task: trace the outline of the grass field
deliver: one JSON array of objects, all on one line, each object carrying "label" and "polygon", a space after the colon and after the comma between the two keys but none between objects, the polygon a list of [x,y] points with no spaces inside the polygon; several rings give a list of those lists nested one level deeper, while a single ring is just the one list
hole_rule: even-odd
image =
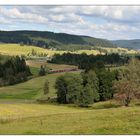
[{"label": "grass field", "polygon": [[[43,54],[41,53],[45,54],[44,53],[51,57],[52,56],[55,54],[62,54],[68,52],[66,51],[59,51],[47,49],[45,49],[33,46],[26,46],[28,45],[21,46],[18,44],[0,44],[0,52],[1,54],[12,55],[23,55],[27,56],[27,54],[31,53],[33,49],[38,53],[36,54]],[[112,52],[117,53],[121,52],[125,52],[127,54],[135,54],[139,52],[134,50],[129,50],[125,48],[102,48],[105,49],[108,53]],[[101,53],[97,50],[78,50],[74,52],[70,52],[72,53],[76,53],[79,54],[84,53],[88,54],[92,54],[96,55]],[[104,54],[103,52],[102,54]]]},{"label": "grass field", "polygon": [[[54,103],[39,104],[33,101],[41,97],[46,98],[43,94],[43,86],[45,79],[48,79],[50,84],[50,97],[56,96],[54,87],[55,79],[63,73],[57,73],[55,74],[50,74],[46,76],[34,78],[26,82],[11,86],[4,87],[0,88],[0,134],[140,134],[140,111],[139,102],[134,104],[132,103],[130,107],[123,107],[119,105],[119,104],[112,100],[111,101],[101,102],[93,104],[90,108],[80,108],[73,105],[61,105]],[[80,72],[76,72],[77,74]]]},{"label": "grass field", "polygon": [[140,121],[139,119],[140,115],[139,106],[128,107],[128,108],[123,107],[105,108],[104,106],[110,105],[110,102],[103,102],[101,103],[96,103],[93,107],[95,106],[97,109],[92,108],[86,109],[78,108],[69,106],[55,105],[51,105],[47,104],[43,105],[37,104],[25,104],[21,103],[7,104],[0,104],[0,134],[140,134]]},{"label": "grass field", "polygon": [[32,60],[27,60],[26,63],[30,68],[32,74],[34,75],[38,75],[39,70],[41,65],[46,66],[47,69],[57,70],[61,69],[65,69],[78,68],[77,66],[69,65],[62,64],[58,64],[48,63],[44,61]]},{"label": "grass field", "polygon": [[[12,86],[0,87],[0,134],[140,134],[140,104],[135,102],[130,105],[130,107],[123,107],[119,105],[119,104],[112,100],[111,101],[101,102],[93,104],[90,108],[80,108],[73,105],[61,105],[54,103],[38,104],[35,99],[45,99],[47,96],[52,97],[56,97],[55,90],[54,86],[56,78],[65,73],[56,73],[54,74],[49,74],[45,76],[41,77],[37,77],[27,81],[23,83],[17,84]],[[12,55],[27,54],[32,47],[26,46],[29,48],[14,45],[10,44],[6,46],[0,45],[0,53],[6,53]],[[59,69],[72,68],[76,66],[63,65],[51,64],[43,62],[28,60],[27,63],[30,66],[32,74],[37,75],[39,67],[45,63],[48,68],[55,69]],[[47,78],[49,82],[50,94],[48,95],[43,95],[43,89],[44,83]],[[35,47],[34,49],[38,49],[44,53],[44,49],[39,48]],[[80,72],[73,72],[78,74]]]},{"label": "grass field", "polygon": [[[34,100],[39,98],[43,96],[43,88],[45,80],[48,79],[50,88],[50,92],[49,96],[51,97],[56,96],[55,91],[55,90],[54,86],[56,78],[61,75],[65,73],[56,73],[54,74],[49,74],[45,76],[41,77],[34,78],[26,82],[18,84],[11,86],[1,87],[0,90],[0,100],[5,100],[3,99],[9,100],[13,100],[17,99],[24,100]],[[73,72],[76,73],[80,73],[78,72]]]},{"label": "grass field", "polygon": [[41,54],[41,53],[45,54],[44,53],[48,55],[49,56],[51,56],[55,54],[56,53],[57,53],[61,54],[65,52],[66,51],[58,51],[45,49],[33,46],[26,46],[28,45],[21,46],[18,44],[0,44],[0,52],[1,54],[12,55],[23,55],[27,56],[30,52],[31,55],[33,49],[38,53],[36,54]]},{"label": "grass field", "polygon": [[58,64],[49,63],[42,61],[30,60],[28,60],[26,61],[27,65],[32,66],[30,67],[40,68],[41,65],[47,65],[45,66],[51,69],[65,69],[69,68],[67,69],[72,68],[77,68],[77,67],[72,65]]},{"label": "grass field", "polygon": [[123,48],[117,47],[119,48],[103,48],[109,53],[113,53],[111,52],[115,53],[119,53],[132,54],[136,54],[140,52],[136,50],[134,50],[130,49],[132,50],[128,50],[127,48]]}]

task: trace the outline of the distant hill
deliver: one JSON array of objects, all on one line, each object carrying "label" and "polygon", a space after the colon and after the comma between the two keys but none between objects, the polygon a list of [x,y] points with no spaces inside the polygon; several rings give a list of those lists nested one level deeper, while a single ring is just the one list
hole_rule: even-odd
[{"label": "distant hill", "polygon": [[45,31],[0,31],[0,42],[7,43],[19,43],[22,45],[34,45],[39,47],[48,48],[55,48],[59,50],[71,50],[86,49],[90,49],[95,46],[106,47],[110,48],[115,47],[111,41],[103,39],[90,37],[88,36],[84,36],[74,35],[63,33],[57,33]]},{"label": "distant hill", "polygon": [[118,40],[112,41],[113,44],[124,48],[137,49],[139,49],[140,51],[140,39],[135,39],[133,40]]}]

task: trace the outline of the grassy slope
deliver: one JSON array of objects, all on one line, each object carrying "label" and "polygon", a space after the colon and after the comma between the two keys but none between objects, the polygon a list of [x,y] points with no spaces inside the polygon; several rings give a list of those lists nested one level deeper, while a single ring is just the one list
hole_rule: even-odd
[{"label": "grassy slope", "polygon": [[55,74],[52,74],[42,77],[35,78],[24,83],[18,84],[17,85],[0,88],[0,96],[1,100],[0,101],[4,100],[5,101],[0,103],[0,134],[140,134],[140,123],[139,119],[140,115],[139,106],[130,105],[132,106],[127,108],[123,107],[120,107],[113,101],[102,102],[96,103],[90,108],[86,109],[69,106],[65,105],[37,104],[33,103],[31,104],[19,103],[17,102],[13,103],[13,101],[18,101],[18,99],[24,99],[28,100],[35,99],[43,94],[42,90],[43,84],[45,79],[48,78],[50,83],[50,92],[51,92],[50,96],[55,96],[55,90],[53,86],[56,78],[63,73],[59,73]]},{"label": "grassy slope", "polygon": [[54,51],[41,48],[33,46],[29,46],[23,45],[25,46],[21,46],[18,44],[0,44],[0,53],[4,54],[13,55],[24,55],[26,56],[27,54],[32,52],[32,48],[33,49],[39,54],[43,53],[43,54],[45,53],[49,55],[50,56],[55,55],[53,54],[57,53],[61,54],[65,52],[63,51]]},{"label": "grassy slope", "polygon": [[[55,96],[55,91],[54,86],[56,78],[61,75],[65,73],[57,73],[55,74],[48,74],[47,76],[39,77],[35,78],[23,83],[17,84],[12,86],[2,87],[0,89],[0,100],[6,99],[9,100],[17,99],[28,100],[33,100],[39,98],[43,95],[43,86],[46,79],[48,79],[50,86],[50,95],[49,95],[50,97]],[[74,73],[78,73],[80,72],[76,72]]]},{"label": "grassy slope", "polygon": [[[68,51],[62,51],[50,50],[37,47],[33,46],[21,46],[18,44],[0,44],[0,52],[1,54],[12,55],[25,55],[25,56],[29,53],[31,54],[33,48],[38,54],[44,53],[43,54],[45,53],[49,55],[47,56],[53,56],[55,53],[62,54]],[[129,50],[121,48],[103,48],[109,52],[117,52],[115,53],[122,51],[122,50],[126,52],[125,53],[129,54],[133,54],[138,53],[138,51],[132,50],[129,51]],[[96,55],[101,53],[97,50],[77,50],[79,51],[71,52],[72,53],[78,53],[80,54],[84,52],[88,54],[92,54]]]},{"label": "grassy slope", "polygon": [[39,70],[41,65],[45,66],[49,69],[55,70],[62,69],[66,69],[77,68],[77,66],[70,65],[60,64],[56,64],[48,63],[44,61],[41,62],[36,60],[28,60],[27,59],[26,64],[30,66],[31,73],[34,75],[38,75]]},{"label": "grassy slope", "polygon": [[[9,86],[0,88],[0,101],[4,100],[4,103],[0,102],[0,134],[140,134],[140,120],[139,122],[140,115],[139,106],[132,106],[127,108],[118,106],[114,103],[106,102],[102,102],[94,104],[92,108],[87,109],[83,109],[69,106],[59,105],[55,105],[47,104],[43,105],[32,103],[33,104],[17,103],[12,101],[25,100],[33,100],[42,96],[43,92],[43,86],[45,79],[49,79],[50,85],[50,96],[55,96],[55,91],[54,87],[55,79],[60,75],[64,73],[58,73],[56,74],[50,74],[46,76],[42,77],[35,78],[23,83],[12,86]],[[36,74],[37,68],[36,63],[32,70]]]},{"label": "grassy slope", "polygon": [[[24,104],[0,104],[1,115],[0,118],[0,134],[140,134],[140,123],[139,119],[140,115],[139,107],[129,107],[127,108],[123,107],[104,109],[84,109],[72,107],[56,105],[52,105]],[[101,106],[104,104],[111,104],[108,102],[103,102],[99,104],[97,103],[96,102],[95,106]]]},{"label": "grassy slope", "polygon": [[43,61],[40,61],[42,62],[35,60],[28,60],[26,61],[27,65],[28,65],[32,67],[40,68],[41,65],[47,65],[45,66],[51,69],[62,69],[71,68],[75,68],[77,67],[72,65],[58,64],[47,63]]}]

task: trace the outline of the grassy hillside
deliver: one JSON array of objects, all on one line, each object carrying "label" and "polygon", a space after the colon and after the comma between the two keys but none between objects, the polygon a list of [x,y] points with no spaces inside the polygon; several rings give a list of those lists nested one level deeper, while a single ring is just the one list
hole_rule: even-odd
[{"label": "grassy hillside", "polygon": [[[135,106],[126,108],[124,107],[107,108],[104,106],[109,106],[112,104],[109,102],[103,102],[101,103],[97,103],[93,105],[93,108],[85,109],[72,107],[68,106],[52,105],[45,104],[47,105],[31,104],[16,103],[10,104],[0,104],[1,115],[0,118],[0,134],[95,134],[140,134],[140,125],[139,119],[140,115],[139,106]],[[96,108],[98,109],[94,109],[94,105]]]},{"label": "grassy hillside", "polygon": [[[78,50],[82,48],[84,49],[88,49],[94,47],[94,46],[109,47],[114,47],[114,46],[110,41],[103,39],[90,37],[86,36],[82,36],[74,35],[63,33],[56,33],[44,31],[0,31],[0,42],[7,43],[17,43],[35,45],[40,47],[51,48],[56,48],[60,50],[60,49],[67,50],[74,50],[72,49]],[[70,48],[69,45],[72,45]]]},{"label": "grassy hillside", "polygon": [[136,39],[132,40],[116,40],[111,42],[115,45],[116,44],[118,46],[126,48],[135,49],[139,49],[140,51],[140,39]]},{"label": "grassy hillside", "polygon": [[[50,88],[50,92],[49,96],[52,97],[56,96],[55,92],[55,88],[54,87],[55,81],[57,77],[63,74],[64,73],[56,73],[54,74],[49,74],[45,76],[41,77],[34,78],[26,82],[18,84],[11,86],[1,87],[0,90],[0,101],[3,100],[24,100],[22,101],[27,100],[35,100],[42,97],[43,95],[43,88],[45,80],[48,79]],[[74,73],[78,73],[80,72],[76,72]]]},{"label": "grassy hillside", "polygon": [[[32,54],[32,50],[33,50],[38,54],[36,55],[44,54],[48,54],[46,55],[50,57],[53,56],[55,54],[62,54],[70,51],[60,51],[48,49],[41,48],[33,46],[29,46],[27,45],[21,46],[18,44],[0,44],[0,53],[6,55],[26,55],[24,56],[30,55]],[[126,48],[105,48],[100,51],[102,52],[98,51],[101,49],[100,47],[98,48],[99,50],[78,50],[70,53],[76,53],[80,54],[83,53],[96,55],[99,54],[105,54],[104,51],[110,53],[121,53],[130,54],[134,54],[138,53],[138,51],[125,49]]]},{"label": "grassy hillside", "polygon": [[126,54],[138,54],[139,52],[137,50],[125,48],[118,47],[116,48],[104,48],[104,50],[105,50],[109,53],[113,53]]},{"label": "grassy hillside", "polygon": [[66,69],[73,68],[77,68],[77,66],[69,65],[62,64],[58,64],[48,63],[43,61],[39,61],[35,60],[37,61],[33,60],[28,60],[26,61],[27,65],[29,65],[31,67],[40,68],[41,65],[46,65],[46,67],[47,67],[54,70],[59,69]]},{"label": "grassy hillside", "polygon": [[33,49],[38,55],[43,53],[44,55],[44,53],[48,55],[49,56],[51,56],[55,54],[56,53],[57,53],[61,54],[65,52],[66,51],[56,51],[52,50],[54,51],[47,49],[45,49],[33,46],[29,46],[27,45],[21,46],[18,44],[0,44],[0,52],[1,54],[12,55],[23,55],[27,56],[28,54],[31,55]]},{"label": "grassy hillside", "polygon": [[[45,76],[41,77],[34,78],[30,80],[23,83],[18,84],[11,86],[1,87],[0,90],[0,134],[140,134],[140,122],[139,120],[140,116],[140,112],[139,101],[137,102],[131,103],[130,107],[121,107],[119,104],[112,100],[110,101],[95,103],[89,108],[80,108],[73,105],[60,105],[56,103],[39,104],[34,101],[41,98],[45,99],[47,96],[43,94],[43,89],[44,81],[48,78],[50,88],[50,92],[49,97],[56,97],[54,85],[57,77],[64,73],[57,73],[55,74],[49,74]],[[35,73],[42,62],[34,61],[31,60],[27,62],[30,66]],[[60,65],[55,65],[47,64],[54,69],[70,67],[74,66]],[[73,72],[78,74],[80,72]]]}]

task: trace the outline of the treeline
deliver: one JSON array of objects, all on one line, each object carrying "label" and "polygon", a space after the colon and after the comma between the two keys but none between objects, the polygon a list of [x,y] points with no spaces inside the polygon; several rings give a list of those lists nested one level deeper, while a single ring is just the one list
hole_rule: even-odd
[{"label": "treeline", "polygon": [[27,80],[28,76],[32,75],[31,74],[30,69],[26,64],[25,59],[18,56],[14,57],[9,57],[4,60],[6,61],[2,60],[2,56],[0,56],[1,59],[0,64],[0,86],[9,85],[11,85],[22,82]]},{"label": "treeline", "polygon": [[34,45],[39,47],[48,48],[56,48],[60,50],[62,49],[65,50],[70,50],[69,44],[72,48],[72,45],[74,50],[84,48],[86,49],[85,46],[89,46],[86,48],[92,48],[93,46],[110,47],[116,47],[109,41],[104,39],[100,39],[91,37],[85,36],[72,35],[63,33],[56,33],[50,32],[44,31],[46,32],[40,31],[0,31],[0,42],[7,43],[17,43],[23,45]]},{"label": "treeline", "polygon": [[91,70],[85,71],[80,74],[67,73],[57,78],[55,85],[57,97],[57,102],[63,104],[74,104],[78,105],[82,107],[87,107],[93,104],[94,102],[103,101],[114,99],[118,100],[119,102],[126,106],[129,106],[130,102],[134,99],[140,99],[140,61],[136,59],[131,59],[126,67],[127,68],[113,70],[111,71],[104,68],[106,67],[99,67]]},{"label": "treeline", "polygon": [[113,81],[116,80],[117,74],[115,71],[112,71],[112,72],[105,69],[105,67],[101,67],[103,68],[93,69],[95,70],[90,70],[87,72],[83,72],[80,74],[76,74],[68,73],[61,76],[56,80],[56,82],[55,86],[57,90],[57,101],[60,103],[67,104],[71,103],[73,104],[77,104],[84,107],[89,106],[87,105],[92,104],[95,102],[101,101],[105,101],[113,98],[114,92],[113,85]]},{"label": "treeline", "polygon": [[99,67],[105,64],[106,65],[113,65],[118,66],[123,65],[128,62],[129,58],[130,57],[125,56],[121,56],[118,54],[98,55],[94,56],[96,55],[88,55],[84,53],[82,54],[75,54],[69,53],[65,53],[61,55],[59,54],[55,54],[51,61],[50,61],[51,63],[64,64],[76,65],[81,69],[89,70],[90,69],[94,68]]}]

